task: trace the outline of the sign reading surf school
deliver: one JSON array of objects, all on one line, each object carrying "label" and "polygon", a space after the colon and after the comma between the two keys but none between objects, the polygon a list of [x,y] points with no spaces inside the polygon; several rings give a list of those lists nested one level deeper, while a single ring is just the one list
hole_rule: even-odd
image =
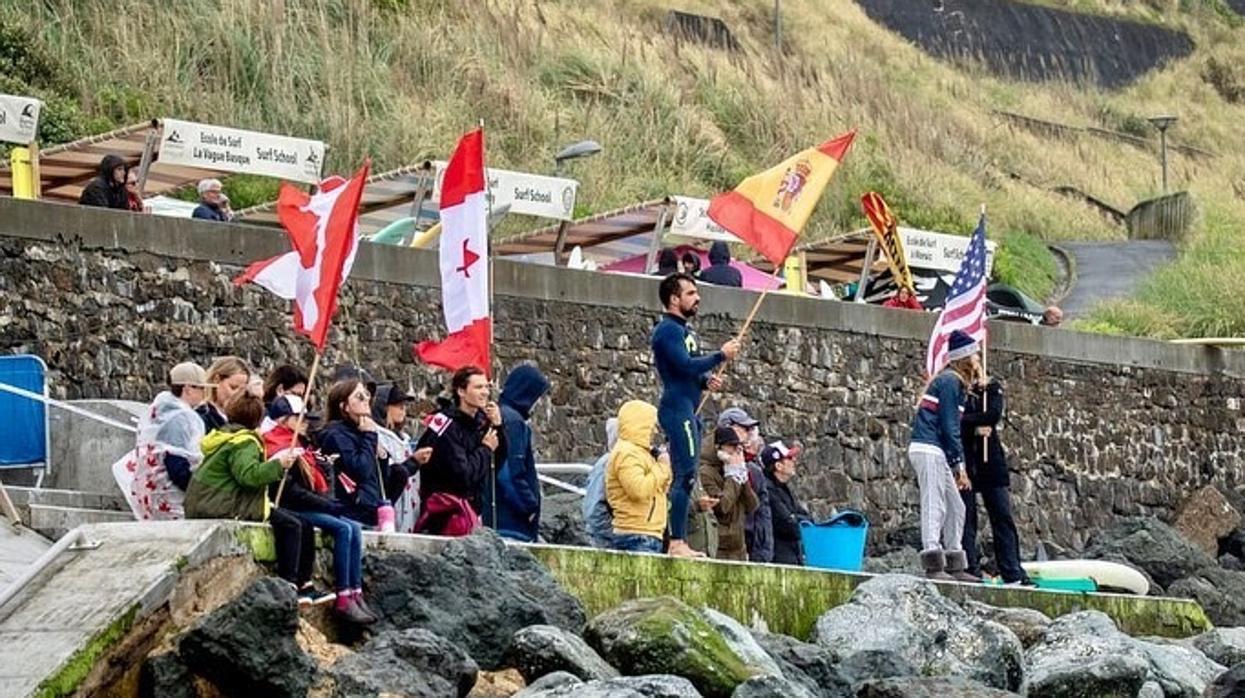
[{"label": "sign reading surf school", "polygon": [[[971,238],[900,227],[898,227],[909,267],[949,272],[953,275],[957,272],[969,245]],[[987,258],[986,263],[987,275],[991,270],[996,243],[987,239]]]},{"label": "sign reading surf school", "polygon": [[[572,220],[579,183],[575,180],[492,168],[486,168],[491,207],[509,206],[510,213],[559,220]],[[439,202],[442,182],[447,162],[435,160],[435,180],[433,198]]]},{"label": "sign reading surf school", "polygon": [[675,207],[669,230],[669,234],[708,240],[720,240],[728,242],[739,242],[738,238],[724,229],[707,216],[709,200],[676,195],[670,198]]},{"label": "sign reading surf school", "polygon": [[320,183],[325,151],[323,142],[170,119],[162,119],[163,130],[158,161],[163,164],[269,176],[291,181],[315,184]]},{"label": "sign reading surf school", "polygon": [[0,94],[0,142],[6,142],[26,146],[36,139],[39,118],[42,104],[39,100],[27,97]]}]

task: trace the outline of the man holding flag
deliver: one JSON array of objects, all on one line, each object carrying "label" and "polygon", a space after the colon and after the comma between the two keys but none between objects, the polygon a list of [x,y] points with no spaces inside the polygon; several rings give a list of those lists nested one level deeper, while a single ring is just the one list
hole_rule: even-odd
[{"label": "man holding flag", "polygon": [[908,457],[915,471],[919,485],[922,547],[920,560],[927,577],[940,580],[981,581],[967,572],[967,557],[961,546],[966,509],[958,491],[971,487],[964,465],[961,425],[966,390],[982,376],[981,351],[986,334],[985,315],[986,277],[985,215],[976,229],[931,337],[926,369],[932,378],[923,390],[913,422]]}]

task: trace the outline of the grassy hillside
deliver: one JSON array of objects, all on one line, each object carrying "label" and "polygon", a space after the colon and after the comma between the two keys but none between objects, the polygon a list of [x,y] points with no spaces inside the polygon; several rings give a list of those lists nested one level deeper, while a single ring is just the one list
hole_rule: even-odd
[{"label": "grassy hillside", "polygon": [[[570,166],[582,183],[579,213],[597,212],[670,193],[708,195],[732,186],[743,176],[852,126],[861,134],[807,233],[820,238],[864,225],[856,199],[865,189],[884,191],[903,220],[914,225],[968,233],[981,202],[990,208],[990,237],[1002,241],[1001,272],[1039,298],[1052,288],[1053,264],[1036,240],[1103,239],[1124,235],[1087,207],[1047,191],[1052,186],[1073,185],[1124,208],[1158,191],[1159,168],[1153,152],[1095,137],[1054,139],[1015,129],[991,114],[998,108],[1074,125],[1090,125],[1147,135],[1144,116],[1169,111],[1181,115],[1173,139],[1219,153],[1212,161],[1173,156],[1172,179],[1193,192],[1205,211],[1181,261],[1133,302],[1102,312],[1092,325],[1098,330],[1162,335],[1245,332],[1245,312],[1225,313],[1216,297],[1245,298],[1245,271],[1229,252],[1243,234],[1245,195],[1245,35],[1214,0],[1048,0],[1047,4],[1131,16],[1187,29],[1199,47],[1192,57],[1113,94],[1075,85],[1015,83],[938,63],[871,22],[850,0],[784,0],[784,50],[772,50],[771,0],[680,0],[679,9],[719,16],[728,23],[745,50],[738,56],[668,38],[660,28],[670,0],[372,0],[297,0],[145,3],[134,0],[0,0],[0,90],[32,91],[49,99],[49,137],[63,139],[101,128],[166,115],[321,138],[332,143],[330,168],[345,170],[370,153],[381,169],[446,155],[459,134],[483,118],[488,128],[491,165],[546,172],[558,147],[587,136],[604,144],[604,155]],[[1175,298],[1170,287],[1187,272],[1210,286]],[[260,183],[239,194],[256,199],[268,193]]]}]

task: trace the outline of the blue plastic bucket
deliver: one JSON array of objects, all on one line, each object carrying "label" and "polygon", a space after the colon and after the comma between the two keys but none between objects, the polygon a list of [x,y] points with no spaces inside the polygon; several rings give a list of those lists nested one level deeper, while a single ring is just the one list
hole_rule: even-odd
[{"label": "blue plastic bucket", "polygon": [[806,565],[810,567],[855,572],[862,570],[869,522],[863,513],[848,509],[821,523],[807,521],[801,522],[801,537],[804,549]]}]

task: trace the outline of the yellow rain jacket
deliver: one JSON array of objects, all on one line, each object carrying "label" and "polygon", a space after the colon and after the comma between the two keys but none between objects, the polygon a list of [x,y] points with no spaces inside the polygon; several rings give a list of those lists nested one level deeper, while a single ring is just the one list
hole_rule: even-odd
[{"label": "yellow rain jacket", "polygon": [[615,534],[638,534],[662,538],[667,522],[668,491],[672,481],[672,471],[668,462],[659,461],[652,456],[650,448],[657,426],[657,408],[638,399],[624,403],[619,412],[619,438],[611,453],[607,467],[606,482],[607,500],[613,512],[613,525]]}]

